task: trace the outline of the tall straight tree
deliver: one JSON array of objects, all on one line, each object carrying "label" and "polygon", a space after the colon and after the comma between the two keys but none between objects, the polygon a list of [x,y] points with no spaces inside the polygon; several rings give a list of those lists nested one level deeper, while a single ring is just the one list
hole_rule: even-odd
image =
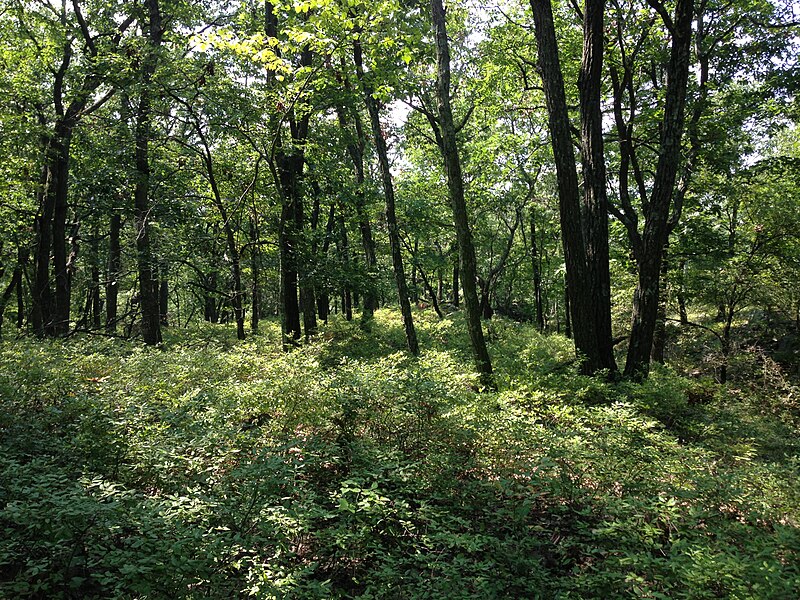
[{"label": "tall straight tree", "polygon": [[375,97],[372,85],[368,80],[363,63],[363,53],[360,40],[357,36],[353,44],[353,59],[364,100],[369,116],[377,156],[380,175],[385,198],[386,216],[394,274],[403,321],[407,345],[410,352],[415,355],[420,353],[410,303],[402,256],[400,235],[396,215],[394,185],[388,155],[388,150],[381,126],[378,103]]},{"label": "tall straight tree", "polygon": [[136,180],[134,194],[134,221],[135,225],[140,307],[142,319],[141,324],[142,334],[145,344],[154,345],[162,341],[159,313],[158,270],[154,258],[150,238],[150,216],[151,210],[150,187],[149,145],[152,132],[152,91],[154,77],[158,63],[158,52],[163,39],[164,31],[159,0],[146,0],[146,18],[141,25],[147,36],[141,65],[139,101],[135,117],[135,160]]},{"label": "tall straight tree", "polygon": [[531,0],[539,63],[548,113],[551,142],[556,165],[562,238],[566,265],[566,284],[572,331],[577,351],[582,355],[582,372],[593,373],[603,369],[616,372],[611,334],[607,206],[601,122],[600,102],[603,44],[603,0],[587,0],[584,12],[584,44],[579,84],[581,115],[581,153],[583,168],[583,205],[582,209],[569,116],[550,0]]},{"label": "tall straight tree", "polygon": [[488,353],[481,323],[481,311],[476,288],[477,274],[475,253],[464,194],[463,180],[450,99],[450,51],[447,37],[446,16],[442,0],[431,0],[431,12],[434,29],[437,66],[436,92],[437,106],[437,121],[439,145],[444,163],[459,252],[460,272],[461,283],[464,293],[464,301],[473,356],[478,371],[484,384],[494,388],[491,359]]}]

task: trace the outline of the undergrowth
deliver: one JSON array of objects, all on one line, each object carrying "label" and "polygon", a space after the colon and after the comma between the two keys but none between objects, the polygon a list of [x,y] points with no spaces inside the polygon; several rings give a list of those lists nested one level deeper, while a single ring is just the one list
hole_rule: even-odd
[{"label": "undergrowth", "polygon": [[430,598],[800,598],[800,470],[797,403],[785,388],[726,386],[684,378],[662,367],[644,384],[602,382],[577,375],[568,339],[541,335],[529,326],[494,319],[488,332],[500,390],[483,394],[470,365],[465,327],[458,314],[441,321],[417,315],[423,355],[416,360],[404,353],[400,315],[383,309],[368,333],[354,324],[334,320],[313,344],[289,353],[279,352],[275,326],[240,344],[226,330],[214,326],[171,332],[162,348],[146,349],[122,340],[83,337],[64,341],[14,340],[0,344],[0,598]]}]

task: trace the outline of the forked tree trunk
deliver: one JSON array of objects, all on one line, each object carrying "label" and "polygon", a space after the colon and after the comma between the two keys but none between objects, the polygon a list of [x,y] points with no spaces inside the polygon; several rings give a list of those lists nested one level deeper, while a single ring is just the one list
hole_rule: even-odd
[{"label": "forked tree trunk", "polygon": [[668,240],[670,213],[681,154],[681,142],[684,125],[684,114],[690,62],[693,9],[693,0],[677,0],[671,34],[672,42],[670,59],[667,69],[667,85],[659,155],[654,178],[653,191],[646,211],[644,231],[641,236],[641,248],[638,259],[639,275],[634,297],[630,340],[625,369],[625,376],[637,378],[646,377],[649,372],[649,364],[657,318],[662,256]]},{"label": "forked tree trunk", "polygon": [[[550,0],[531,0],[538,54],[538,61],[543,82],[558,184],[560,220],[566,268],[565,303],[568,319],[567,332],[573,334],[577,351],[583,356],[582,369],[583,373],[593,373],[601,369],[616,370],[612,354],[609,358],[607,350],[610,344],[610,332],[606,331],[605,318],[597,304],[605,307],[605,297],[595,298],[592,294],[600,288],[604,276],[589,273],[590,269],[602,264],[602,255],[590,264],[587,257],[588,242],[601,249],[602,226],[595,223],[584,224],[585,220],[597,216],[604,192],[600,187],[600,175],[605,167],[596,165],[587,172],[584,187],[592,195],[584,217],[582,213],[571,131]],[[583,141],[582,148],[584,161],[593,161],[603,147],[595,137],[597,130],[597,106],[591,106],[597,97],[600,57],[596,55],[599,33],[595,29],[602,24],[602,3],[585,11],[585,35],[584,56],[581,75],[582,132],[593,139]],[[608,332],[609,340],[599,339]]]}]

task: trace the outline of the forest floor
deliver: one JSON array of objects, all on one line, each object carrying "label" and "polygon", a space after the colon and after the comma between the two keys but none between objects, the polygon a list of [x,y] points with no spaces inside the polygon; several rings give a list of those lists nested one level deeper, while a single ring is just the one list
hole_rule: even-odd
[{"label": "forest floor", "polygon": [[440,321],[429,311],[416,314],[422,353],[418,360],[405,354],[399,314],[381,309],[368,333],[354,323],[333,320],[315,343],[287,354],[280,352],[276,325],[264,322],[261,334],[238,343],[222,325],[169,331],[163,348],[148,349],[127,340],[77,336],[65,341],[9,340],[0,343],[0,598],[395,598],[399,599],[524,598],[799,598],[800,594],[800,396],[797,384],[758,368],[724,386],[658,367],[646,383],[608,383],[576,375],[569,339],[538,334],[532,326],[494,319],[487,331],[500,391],[481,394],[471,367],[464,323],[458,313]]}]

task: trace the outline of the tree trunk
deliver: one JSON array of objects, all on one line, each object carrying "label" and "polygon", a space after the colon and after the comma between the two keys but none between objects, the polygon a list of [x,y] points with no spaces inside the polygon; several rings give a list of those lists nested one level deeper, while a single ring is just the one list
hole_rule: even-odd
[{"label": "tree trunk", "polygon": [[545,326],[544,319],[544,312],[542,292],[541,279],[540,259],[537,238],[535,213],[533,208],[531,208],[530,215],[531,260],[534,290],[534,297],[537,327],[540,331],[544,331]]},{"label": "tree trunk", "polygon": [[51,335],[62,336],[68,334],[70,319],[71,293],[70,278],[68,270],[66,227],[68,208],[68,188],[71,135],[73,124],[60,122],[56,128],[55,147],[55,162],[52,166],[54,172],[53,183],[54,207],[52,227],[53,262],[55,286],[55,301],[53,309]]},{"label": "tree trunk", "polygon": [[162,341],[159,316],[159,300],[157,294],[157,276],[150,239],[149,215],[151,210],[149,198],[150,177],[149,156],[149,143],[151,135],[151,87],[158,60],[157,53],[164,33],[158,0],[147,0],[148,14],[148,24],[142,24],[142,28],[148,30],[148,40],[142,65],[140,98],[136,116],[135,137],[136,146],[135,155],[136,181],[134,195],[134,221],[135,225],[140,302],[142,319],[142,335],[146,345],[155,345]]},{"label": "tree trunk", "polygon": [[45,150],[46,163],[43,167],[40,182],[40,189],[38,193],[40,207],[40,213],[35,221],[36,239],[36,244],[34,256],[34,274],[31,292],[31,321],[35,334],[40,337],[44,336],[50,327],[52,316],[52,300],[50,284],[50,274],[52,235],[52,221],[55,208],[55,198],[49,191],[54,174],[50,166],[50,156],[53,151],[48,141]]},{"label": "tree trunk", "polygon": [[20,265],[16,265],[11,280],[0,298],[0,339],[2,339],[2,326],[4,319],[4,315],[6,307],[11,298],[15,290],[21,288],[22,284],[22,271]]},{"label": "tree trunk", "polygon": [[567,282],[565,277],[564,288],[564,300],[565,322],[565,336],[568,338],[572,338],[572,322],[571,318],[570,295]]},{"label": "tree trunk", "polygon": [[659,300],[656,325],[654,333],[653,347],[651,353],[651,361],[664,365],[665,361],[666,330],[668,292],[667,282],[668,268],[668,250],[665,246],[661,269],[661,290]]},{"label": "tree trunk", "polygon": [[241,258],[234,231],[231,223],[219,189],[210,148],[201,132],[198,131],[204,146],[204,157],[209,181],[212,191],[213,200],[221,219],[225,236],[227,249],[231,259],[231,273],[233,281],[233,288],[231,296],[231,303],[233,307],[237,333],[237,339],[244,340],[246,336],[245,331],[245,321],[243,305],[243,290],[241,268]]},{"label": "tree trunk", "polygon": [[251,262],[251,332],[255,334],[258,330],[260,317],[260,280],[259,247],[258,242],[259,234],[254,209],[254,213],[249,220],[249,230],[251,243],[252,245],[250,254]]},{"label": "tree trunk", "polygon": [[379,109],[370,84],[366,79],[360,42],[356,39],[353,45],[353,55],[358,77],[362,87],[363,96],[369,115],[378,161],[386,208],[385,214],[387,223],[395,279],[408,349],[414,355],[419,355],[419,348],[413,319],[404,269],[399,231],[396,217],[394,188],[388,156],[388,151],[381,127]]},{"label": "tree trunk", "polygon": [[[338,215],[338,227],[340,235],[340,255],[346,273],[349,273],[350,269],[349,265],[350,261],[349,248],[349,243],[346,224],[341,210]],[[349,281],[346,281],[342,290],[342,311],[345,315],[347,321],[352,321],[352,295]]]},{"label": "tree trunk", "polygon": [[611,318],[611,297],[608,228],[608,205],[606,189],[606,172],[604,155],[601,104],[601,83],[604,49],[603,37],[605,0],[585,0],[583,35],[583,55],[579,79],[579,93],[581,124],[581,147],[583,190],[583,226],[586,261],[586,276],[583,302],[590,302],[592,320],[596,339],[596,356],[586,357],[590,364],[585,367],[588,372],[606,369],[612,372],[617,372],[613,349]]},{"label": "tree trunk", "polygon": [[431,12],[435,33],[437,66],[436,91],[438,114],[438,124],[441,141],[440,148],[445,167],[452,211],[459,249],[460,269],[466,314],[474,362],[479,373],[483,384],[490,388],[495,387],[492,375],[492,367],[482,330],[480,306],[476,288],[477,273],[475,253],[469,223],[463,187],[463,179],[457,145],[455,128],[450,101],[450,55],[447,35],[445,11],[442,0],[431,0]]},{"label": "tree trunk", "polygon": [[[548,113],[550,134],[557,174],[561,230],[566,269],[565,304],[569,319],[567,331],[573,334],[577,351],[583,358],[582,371],[589,374],[604,368],[614,370],[615,366],[604,350],[608,345],[605,340],[600,340],[596,319],[600,311],[595,309],[592,282],[600,282],[599,278],[590,276],[588,272],[586,235],[600,236],[600,228],[593,225],[585,228],[581,209],[577,174],[567,105],[550,0],[531,0],[538,54]],[[594,96],[593,79],[597,77],[597,61],[601,59],[595,55],[596,36],[592,33],[597,21],[594,8],[591,13],[586,10],[584,30],[592,34],[585,44],[589,49],[589,57],[585,50],[582,68],[581,101],[588,104]],[[590,106],[584,106],[582,113],[583,131],[594,131],[596,115],[592,116]],[[596,170],[590,172],[585,187],[598,194],[599,176]],[[590,160],[598,151],[596,139],[581,145]],[[585,234],[584,229],[592,230]]]},{"label": "tree trunk", "polygon": [[[369,283],[364,290],[364,295],[362,313],[362,323],[366,323],[373,318],[374,312],[377,307],[377,298],[375,286],[373,279],[377,266],[377,261],[371,225],[366,211],[365,190],[364,150],[366,141],[365,136],[359,115],[356,111],[354,115],[355,129],[355,138],[347,144],[347,150],[353,166],[356,188],[355,205],[365,262],[365,267],[368,274]],[[344,106],[340,105],[336,109],[340,125],[345,132],[348,125]],[[349,85],[344,81],[345,88],[349,90]]]},{"label": "tree trunk", "polygon": [[[317,295],[317,308],[320,320],[327,323],[330,313],[330,299],[327,285],[323,285]],[[322,256],[327,257],[330,244],[333,238],[335,222],[335,204],[331,204],[327,220],[325,235],[322,248]]]},{"label": "tree trunk", "polygon": [[161,326],[169,326],[169,291],[168,270],[166,266],[162,265],[160,269],[159,294],[159,315]]},{"label": "tree trunk", "polygon": [[457,246],[452,253],[454,256],[452,271],[452,282],[451,286],[452,300],[453,307],[459,307],[460,282],[459,261]]},{"label": "tree trunk", "polygon": [[670,212],[680,158],[691,49],[691,35],[693,12],[693,0],[677,0],[672,30],[672,43],[670,61],[667,70],[667,85],[659,155],[654,178],[653,191],[647,207],[644,230],[641,237],[641,250],[638,258],[639,276],[634,296],[631,332],[625,371],[626,377],[641,378],[647,376],[657,318],[662,255],[668,239]]},{"label": "tree trunk", "polygon": [[109,243],[108,258],[106,280],[106,321],[105,326],[107,332],[112,334],[116,332],[118,303],[119,283],[121,260],[120,235],[122,221],[120,213],[115,213],[110,217],[109,236]]}]

